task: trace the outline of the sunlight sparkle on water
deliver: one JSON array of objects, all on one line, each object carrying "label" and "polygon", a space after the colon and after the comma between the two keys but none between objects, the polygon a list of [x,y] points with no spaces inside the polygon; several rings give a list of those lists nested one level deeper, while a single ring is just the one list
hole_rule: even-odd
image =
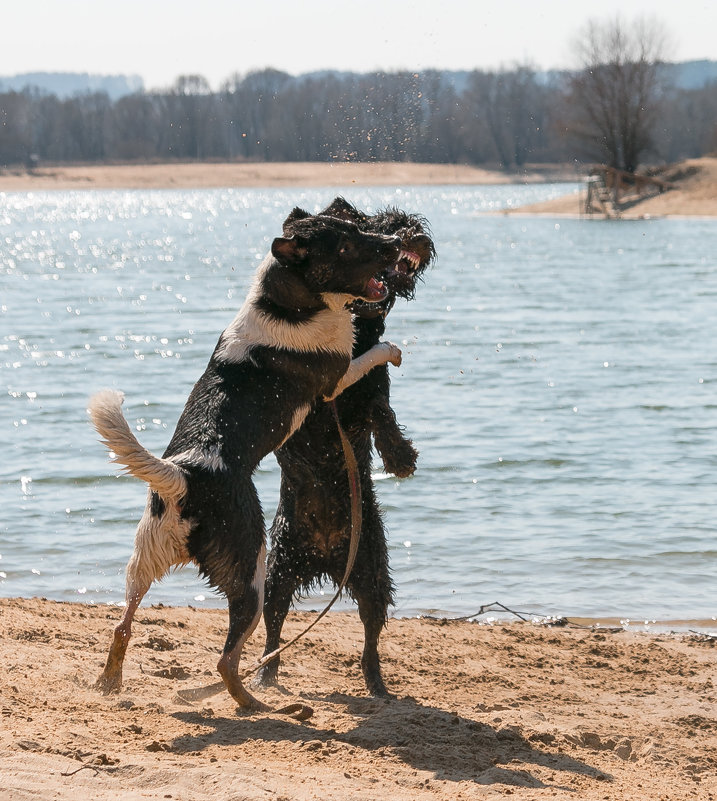
[{"label": "sunlight sparkle on water", "polygon": [[[116,604],[123,597],[129,533],[140,515],[146,488],[119,475],[88,423],[85,410],[89,394],[106,386],[127,392],[130,426],[140,425],[149,450],[160,451],[221,330],[234,314],[283,217],[298,202],[317,212],[339,193],[367,211],[397,204],[429,217],[439,255],[414,303],[397,302],[388,322],[386,337],[404,345],[405,366],[391,372],[391,404],[421,455],[414,476],[403,481],[385,473],[377,457],[372,478],[382,505],[393,562],[399,616],[430,609],[462,615],[493,599],[548,615],[605,616],[640,621],[714,616],[715,528],[711,489],[716,480],[713,398],[709,392],[717,334],[708,291],[715,277],[716,222],[672,219],[601,225],[578,219],[513,218],[486,212],[563,195],[575,185],[485,187],[332,188],[292,190],[242,190],[9,193],[0,210],[3,233],[0,355],[6,379],[0,413],[9,444],[4,480],[11,490],[2,511],[3,593]],[[153,587],[146,602],[221,604],[198,578],[173,576]],[[276,463],[256,475],[269,527],[280,488]],[[40,559],[43,574],[29,570]]]}]

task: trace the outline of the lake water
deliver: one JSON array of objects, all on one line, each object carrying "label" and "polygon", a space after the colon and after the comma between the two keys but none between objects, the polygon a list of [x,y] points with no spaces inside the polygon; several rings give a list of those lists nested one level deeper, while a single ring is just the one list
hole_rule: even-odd
[{"label": "lake water", "polygon": [[[375,474],[390,540],[390,558],[398,590],[395,614],[471,614],[490,601],[538,615],[713,623],[717,610],[717,221],[667,219],[630,222],[508,216],[489,213],[565,193],[571,186],[439,187],[249,190],[0,193],[0,434],[4,456],[0,465],[0,594],[111,604],[123,600],[125,568],[146,488],[134,479],[119,476],[86,418],[86,400],[95,390],[113,386],[126,392],[125,411],[144,445],[161,453],[194,381],[201,375],[218,336],[243,300],[250,278],[294,204],[316,211],[338,193],[369,211],[390,203],[425,214],[432,224],[439,259],[412,303],[398,302],[388,321],[389,337],[403,346],[403,366],[391,369],[393,406],[421,453],[418,472],[406,481]],[[224,604],[188,568],[155,585],[145,602],[220,606]],[[256,478],[268,520],[273,516],[278,490],[278,469],[272,457],[263,462]],[[320,597],[303,601],[303,608],[317,608]]]}]

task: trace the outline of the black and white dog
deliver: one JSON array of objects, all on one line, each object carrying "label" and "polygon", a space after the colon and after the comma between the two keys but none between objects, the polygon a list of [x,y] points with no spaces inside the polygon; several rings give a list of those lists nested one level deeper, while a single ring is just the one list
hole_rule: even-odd
[{"label": "black and white dog", "polygon": [[[344,459],[335,421],[326,404],[316,404],[298,431],[275,453],[281,469],[280,501],[271,531],[272,547],[269,557],[264,612],[267,633],[265,655],[279,647],[281,629],[295,593],[308,590],[326,578],[339,585],[346,565],[350,535],[350,504],[344,488]],[[361,663],[368,691],[374,695],[387,695],[378,657],[378,637],[386,622],[388,605],[393,603],[393,585],[389,572],[386,536],[371,477],[372,436],[387,471],[401,477],[414,473],[418,454],[400,429],[390,404],[388,371],[385,366],[373,370],[336,399],[339,417],[353,447],[359,467],[362,492],[362,530],[356,560],[346,587],[357,602],[366,637]],[[322,213],[356,222],[363,231],[401,237],[401,258],[380,274],[389,294],[381,303],[354,303],[356,341],[352,355],[359,358],[377,345],[385,330],[385,318],[398,296],[412,300],[418,279],[436,255],[425,218],[392,208],[369,217],[339,197]],[[278,656],[262,668],[257,681],[264,684],[276,684],[279,665]]]},{"label": "black and white dog", "polygon": [[361,231],[353,221],[294,210],[284,223],[284,236],[274,239],[270,253],[259,268],[244,305],[221,336],[205,371],[193,389],[162,459],[151,454],[138,443],[121,413],[122,393],[105,390],[92,398],[89,409],[93,423],[120,464],[149,484],[147,506],[136,533],[134,551],[127,568],[125,615],[116,630],[98,687],[105,692],[117,691],[122,684],[122,667],[134,613],[151,584],[174,567],[194,562],[202,575],[228,598],[230,628],[217,668],[229,693],[243,708],[269,709],[245,690],[237,670],[244,643],[256,627],[261,615],[265,580],[265,536],[263,514],[251,476],[262,458],[276,450],[297,430],[314,405],[322,406],[376,365],[400,364],[401,350],[389,343],[381,343],[352,361],[354,335],[350,303],[357,299],[380,303],[388,292],[374,277],[386,272],[400,258],[400,237]]}]

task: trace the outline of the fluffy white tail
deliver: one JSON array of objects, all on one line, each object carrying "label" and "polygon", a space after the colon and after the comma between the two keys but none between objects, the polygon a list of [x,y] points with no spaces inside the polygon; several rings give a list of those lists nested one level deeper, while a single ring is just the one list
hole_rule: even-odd
[{"label": "fluffy white tail", "polygon": [[124,465],[131,474],[144,481],[166,501],[177,500],[186,494],[187,485],[185,476],[181,468],[169,460],[156,457],[144,448],[135,437],[122,413],[121,407],[125,396],[120,392],[112,390],[105,390],[94,395],[90,400],[88,411],[95,427],[102,437],[102,441],[115,455],[114,462]]}]

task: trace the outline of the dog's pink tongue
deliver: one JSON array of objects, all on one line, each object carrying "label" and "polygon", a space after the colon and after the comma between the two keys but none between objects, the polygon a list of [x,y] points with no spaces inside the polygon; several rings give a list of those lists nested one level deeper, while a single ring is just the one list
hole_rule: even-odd
[{"label": "dog's pink tongue", "polygon": [[371,278],[366,287],[366,298],[370,300],[381,300],[385,295],[385,288],[383,282],[378,281],[374,278]]}]

